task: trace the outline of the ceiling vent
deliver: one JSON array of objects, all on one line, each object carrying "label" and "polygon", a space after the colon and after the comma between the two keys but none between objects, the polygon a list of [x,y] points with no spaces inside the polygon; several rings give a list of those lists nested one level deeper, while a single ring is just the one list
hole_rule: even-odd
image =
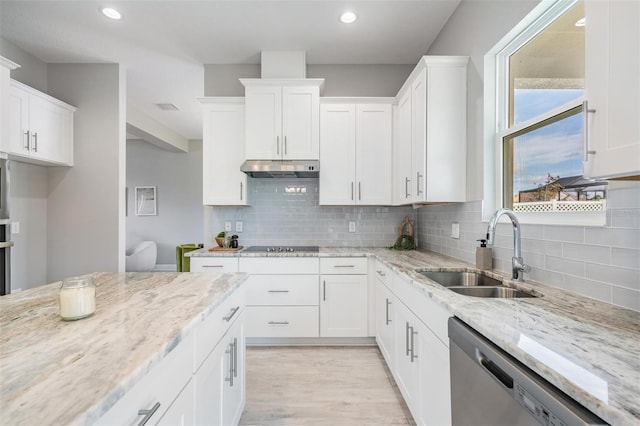
[{"label": "ceiling vent", "polygon": [[175,105],[171,103],[157,103],[159,104],[154,104],[160,109],[166,111],[179,111],[179,108]]}]

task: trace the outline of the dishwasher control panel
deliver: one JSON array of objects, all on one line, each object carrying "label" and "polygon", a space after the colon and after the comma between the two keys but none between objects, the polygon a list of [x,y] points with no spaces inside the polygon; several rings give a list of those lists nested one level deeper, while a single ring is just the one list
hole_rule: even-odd
[{"label": "dishwasher control panel", "polygon": [[566,426],[566,424],[560,420],[557,416],[536,399],[519,384],[515,382],[515,398],[522,406],[528,410],[530,414],[536,418],[542,425],[549,426]]}]

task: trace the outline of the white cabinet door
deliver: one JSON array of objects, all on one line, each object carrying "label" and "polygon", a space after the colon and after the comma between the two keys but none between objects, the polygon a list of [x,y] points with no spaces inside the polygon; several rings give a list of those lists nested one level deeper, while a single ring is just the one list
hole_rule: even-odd
[{"label": "white cabinet door", "polygon": [[324,104],[320,106],[321,138],[320,151],[321,171],[319,181],[319,205],[352,205],[355,201],[356,159],[355,134],[356,130],[355,119],[355,104]]},{"label": "white cabinet door", "polygon": [[367,275],[321,275],[320,323],[320,337],[366,337],[368,333],[368,301],[367,297],[368,289]]},{"label": "white cabinet door", "polygon": [[392,109],[390,104],[322,104],[321,109],[321,160],[320,187],[320,205],[391,205],[392,179]]},{"label": "white cabinet door", "polygon": [[217,425],[222,424],[222,395],[223,389],[226,385],[223,381],[223,365],[226,359],[229,355],[225,353],[228,348],[223,339],[208,356],[202,364],[194,376],[195,398],[195,425]]},{"label": "white cabinet door", "polygon": [[411,90],[406,90],[400,98],[397,108],[396,135],[394,142],[394,186],[393,197],[394,205],[409,204],[412,200],[412,194],[414,193],[412,169],[412,127]]},{"label": "white cabinet door", "polygon": [[629,0],[622,1],[606,0],[587,0],[585,4],[586,25],[585,30],[585,98],[588,102],[588,108],[596,111],[588,114],[588,150],[596,153],[588,155],[585,165],[585,176],[593,178],[636,176],[640,174],[640,2]]},{"label": "white cabinet door", "polygon": [[392,201],[392,109],[390,104],[357,104],[356,109],[356,169],[357,191],[356,205],[390,205]]},{"label": "white cabinet door", "polygon": [[244,320],[244,312],[236,321],[220,344],[225,344],[226,338],[227,348],[223,362],[223,375],[224,379],[222,401],[222,425],[234,425],[238,424],[244,408],[246,398],[245,347]]},{"label": "white cabinet door", "polygon": [[73,165],[73,115],[75,108],[23,84],[12,80],[10,84],[10,108],[8,126],[9,137],[5,146],[8,153],[24,161],[45,165]]},{"label": "white cabinet door", "polygon": [[394,318],[395,298],[393,295],[380,279],[376,279],[376,339],[379,347],[390,369],[393,370],[394,366],[395,335],[394,330]]},{"label": "white cabinet door", "polygon": [[282,86],[249,86],[245,88],[246,136],[245,144],[246,152],[246,159],[260,160],[271,159],[280,159],[282,155]]},{"label": "white cabinet door", "polygon": [[[425,67],[411,85],[411,112],[412,168],[411,182],[412,180],[411,197],[412,202],[420,202],[426,200],[425,189],[425,182],[427,162],[427,142],[426,138],[427,134],[427,110],[427,71]],[[438,143],[445,143],[443,140]]]},{"label": "white cabinet door", "polygon": [[203,205],[247,205],[247,175],[239,170],[244,161],[245,143],[244,135],[245,129],[243,100],[234,102],[206,103],[203,107]]},{"label": "white cabinet door", "polygon": [[449,355],[449,349],[426,327],[421,323],[417,323],[416,329],[418,333],[414,338],[416,345],[415,351],[418,357],[420,372],[420,420],[416,423],[420,424],[439,426],[451,424],[450,364]]},{"label": "white cabinet door", "polygon": [[418,359],[414,357],[421,354],[412,351],[412,341],[415,349],[416,333],[420,332],[415,327],[418,321],[408,308],[399,301],[394,308],[393,315],[395,335],[396,336],[394,361],[395,363],[395,372],[394,377],[407,405],[415,419],[419,418],[420,400],[420,377],[419,364]]},{"label": "white cabinet door", "polygon": [[295,86],[291,87],[285,86],[282,90],[282,136],[283,140],[282,151],[282,159],[308,159],[317,160],[319,156],[319,91],[318,87]]}]

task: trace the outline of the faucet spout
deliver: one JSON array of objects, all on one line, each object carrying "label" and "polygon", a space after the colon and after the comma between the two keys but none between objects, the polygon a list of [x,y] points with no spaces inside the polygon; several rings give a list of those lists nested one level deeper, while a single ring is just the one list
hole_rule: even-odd
[{"label": "faucet spout", "polygon": [[503,208],[496,211],[490,220],[487,232],[487,243],[493,245],[495,241],[495,232],[498,221],[501,216],[504,215],[508,216],[511,221],[513,226],[514,244],[514,255],[512,258],[512,278],[516,280],[523,281],[523,272],[530,272],[530,267],[524,264],[521,252],[521,248],[520,225],[515,213],[511,210]]}]

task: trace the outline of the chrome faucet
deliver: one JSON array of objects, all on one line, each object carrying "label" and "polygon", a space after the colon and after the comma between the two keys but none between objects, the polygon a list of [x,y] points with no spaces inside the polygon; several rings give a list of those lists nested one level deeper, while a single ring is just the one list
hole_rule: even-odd
[{"label": "chrome faucet", "polygon": [[529,272],[531,268],[527,265],[525,265],[521,254],[520,223],[512,210],[503,208],[498,210],[497,210],[491,219],[487,231],[487,243],[493,245],[494,243],[496,226],[500,217],[503,215],[507,215],[510,219],[513,225],[514,245],[514,255],[512,258],[512,279],[520,281],[524,281],[523,274],[525,272]]}]

